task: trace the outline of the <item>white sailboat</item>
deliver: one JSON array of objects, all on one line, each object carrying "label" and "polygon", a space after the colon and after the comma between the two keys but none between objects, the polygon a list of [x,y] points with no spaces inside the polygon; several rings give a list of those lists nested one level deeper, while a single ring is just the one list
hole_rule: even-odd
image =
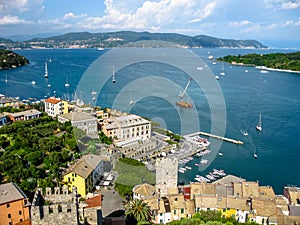
[{"label": "white sailboat", "polygon": [[259,121],[256,127],[256,128],[258,131],[262,131],[262,127],[261,116],[261,112],[259,116]]},{"label": "white sailboat", "polygon": [[35,86],[36,82],[34,80],[31,82],[33,86],[34,84]]},{"label": "white sailboat", "polygon": [[134,101],[131,93],[131,98],[129,102],[130,105],[133,105],[134,103]]},{"label": "white sailboat", "polygon": [[7,83],[8,82],[7,73],[6,76],[5,82]]},{"label": "white sailboat", "polygon": [[113,67],[112,81],[114,84],[116,82],[115,77],[115,72]]},{"label": "white sailboat", "polygon": [[68,88],[70,87],[70,84],[68,82],[68,77],[66,77],[66,80],[65,87]]},{"label": "white sailboat", "polygon": [[45,78],[48,78],[48,71],[47,66],[47,62],[45,62],[45,76],[44,74]]}]

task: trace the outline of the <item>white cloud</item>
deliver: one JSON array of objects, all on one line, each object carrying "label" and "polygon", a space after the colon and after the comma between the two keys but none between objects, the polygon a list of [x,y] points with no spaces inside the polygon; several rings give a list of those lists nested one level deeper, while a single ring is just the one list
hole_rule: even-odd
[{"label": "white cloud", "polygon": [[251,22],[247,20],[242,20],[244,21],[238,21],[240,22],[234,21],[236,22],[231,22],[230,21],[229,26],[234,27],[240,27],[245,26],[251,24]]},{"label": "white cloud", "polygon": [[[122,1],[110,0],[104,0],[105,7],[105,15],[102,17],[87,17],[81,16],[81,18],[76,25],[82,27],[92,29],[104,28],[107,29],[124,29],[143,30],[145,29],[155,31],[168,29],[172,26],[175,30],[178,27],[187,26],[185,25],[192,22],[194,23],[199,22],[210,16],[216,6],[216,2],[192,0],[147,0],[136,5],[136,9],[130,8],[124,4],[121,4]],[[71,12],[64,15],[63,19],[75,19],[80,17]]]},{"label": "white cloud", "polygon": [[85,14],[75,15],[74,13],[70,12],[68,13],[66,13],[62,19],[64,20],[75,19],[87,17],[87,14]]},{"label": "white cloud", "polygon": [[286,10],[295,9],[300,7],[300,0],[291,0],[293,1],[287,0],[264,0],[265,7],[267,8],[275,11],[280,10]]},{"label": "white cloud", "polygon": [[16,16],[7,15],[1,18],[0,19],[0,25],[16,24],[27,24],[32,23],[32,22],[21,19],[20,19]]},{"label": "white cloud", "polygon": [[287,2],[282,4],[282,9],[295,9],[300,7],[300,0],[295,0],[297,1],[293,1]]},{"label": "white cloud", "polygon": [[283,25],[283,27],[287,27],[294,24],[295,23],[291,20],[287,20],[289,21],[285,21]]}]

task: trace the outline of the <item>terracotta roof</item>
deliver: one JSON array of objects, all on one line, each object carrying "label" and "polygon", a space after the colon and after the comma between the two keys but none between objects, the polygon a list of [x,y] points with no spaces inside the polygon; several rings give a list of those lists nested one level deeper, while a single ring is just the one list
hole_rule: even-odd
[{"label": "terracotta roof", "polygon": [[185,202],[183,194],[179,194],[170,196],[169,197],[170,206],[172,210],[176,209],[185,208]]},{"label": "terracotta roof", "polygon": [[209,196],[196,196],[195,199],[195,204],[197,208],[226,208],[226,197],[217,197],[213,195]]},{"label": "terracotta roof", "polygon": [[252,197],[252,198],[256,197],[256,198],[260,196],[259,193],[259,184],[256,182],[243,182],[242,185],[243,197]]},{"label": "terracotta roof", "polygon": [[61,99],[58,99],[56,98],[51,97],[47,99],[46,98],[45,102],[53,104],[57,104],[57,103],[61,102]]},{"label": "terracotta roof", "polygon": [[85,202],[88,206],[84,208],[90,208],[101,207],[102,205],[102,196],[100,195],[96,196],[95,196],[91,198],[86,199]]},{"label": "terracotta roof", "polygon": [[27,197],[23,192],[16,184],[12,183],[8,183],[0,185],[0,205],[3,204],[10,202],[11,202],[27,198]]},{"label": "terracotta roof", "polygon": [[147,203],[151,210],[159,210],[158,199],[157,197],[151,197],[153,198],[148,198],[144,200],[142,201],[146,203]]},{"label": "terracotta roof", "polygon": [[138,185],[133,188],[133,192],[134,192],[140,195],[145,198],[154,196],[155,194],[156,189],[155,186],[145,183],[145,184]]},{"label": "terracotta roof", "polygon": [[227,185],[231,185],[233,183],[240,183],[246,180],[244,179],[243,178],[232,175],[228,175],[224,177],[213,182],[214,183]]},{"label": "terracotta roof", "polygon": [[275,199],[275,194],[273,188],[270,186],[260,186],[259,188],[260,198],[267,199]]},{"label": "terracotta roof", "polygon": [[275,201],[271,200],[262,200],[252,199],[252,206],[253,210],[256,210],[256,215],[262,216],[266,216],[273,215],[276,213],[276,206]]},{"label": "terracotta roof", "polygon": [[215,184],[198,183],[198,182],[196,183],[191,183],[191,196],[201,194],[201,195],[206,194],[211,194],[215,195],[216,193],[216,189]]},{"label": "terracotta roof", "polygon": [[227,208],[231,208],[241,210],[248,211],[250,210],[250,206],[247,203],[248,198],[244,198],[230,197],[228,195],[227,200]]}]

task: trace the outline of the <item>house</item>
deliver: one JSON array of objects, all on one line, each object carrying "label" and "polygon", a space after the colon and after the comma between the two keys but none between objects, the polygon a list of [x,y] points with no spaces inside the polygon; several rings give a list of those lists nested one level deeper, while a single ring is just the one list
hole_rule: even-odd
[{"label": "house", "polygon": [[91,134],[90,135],[99,133],[98,132],[98,127],[97,118],[88,114],[84,112],[69,112],[71,113],[59,115],[58,118],[57,116],[59,122],[63,123],[67,121],[70,121],[73,127],[76,127],[82,130],[87,134]]},{"label": "house", "polygon": [[131,115],[122,116],[113,118],[107,118],[103,119],[103,124],[101,128],[102,132],[108,137],[110,137],[116,142],[120,141],[124,141],[137,138],[142,139],[150,138],[151,136],[151,122],[139,116],[131,114]]},{"label": "house", "polygon": [[7,183],[5,184],[1,184],[0,187],[0,224],[4,224],[11,225],[19,223],[17,224],[23,224],[28,223],[29,220],[30,222],[30,204],[27,197],[19,187],[14,183]]},{"label": "house", "polygon": [[1,94],[0,95],[0,107],[9,107],[18,108],[20,105],[20,103],[18,99],[10,97],[6,97],[5,95]]},{"label": "house", "polygon": [[142,200],[154,197],[155,195],[156,197],[156,190],[155,186],[151,185],[147,183],[143,183],[145,184],[141,184],[134,187],[132,191],[133,193],[133,199],[142,199]]},{"label": "house", "polygon": [[68,109],[69,105],[67,101],[60,99],[61,98],[50,97],[44,101],[45,112],[50,116],[55,117],[55,116],[68,113]]},{"label": "house", "polygon": [[7,120],[6,115],[0,113],[0,127],[6,124],[7,122]]},{"label": "house", "polygon": [[83,213],[82,217],[87,224],[92,225],[97,225],[102,223],[100,223],[102,220],[102,216],[99,219],[99,214],[102,215],[101,210],[102,204],[102,197],[100,193],[99,195],[93,196],[89,198],[87,198],[84,202],[85,206],[83,208]]},{"label": "house", "polygon": [[39,111],[35,109],[30,109],[25,111],[14,113],[7,113],[8,116],[10,120],[14,121],[12,122],[19,121],[24,121],[36,119],[41,117],[42,115],[43,114]]},{"label": "house", "polygon": [[108,161],[101,156],[92,154],[87,154],[89,155],[84,156],[67,170],[64,175],[63,180],[71,191],[75,186],[77,188],[77,192],[83,197],[85,197],[87,193],[92,191],[98,181],[99,181],[100,177],[104,175],[104,172],[108,172],[105,170],[110,170],[110,166],[107,165]]}]

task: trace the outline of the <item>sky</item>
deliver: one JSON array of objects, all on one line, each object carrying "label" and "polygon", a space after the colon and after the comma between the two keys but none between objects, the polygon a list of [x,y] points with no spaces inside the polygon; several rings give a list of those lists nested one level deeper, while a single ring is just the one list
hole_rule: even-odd
[{"label": "sky", "polygon": [[300,49],[300,0],[0,0],[0,37],[7,37],[17,35],[41,36],[41,34],[62,34],[70,32],[77,32],[86,31],[95,33],[128,30],[133,31],[164,32],[178,33],[193,36],[202,34],[220,38],[237,39],[254,39],[270,47],[295,48]]}]

